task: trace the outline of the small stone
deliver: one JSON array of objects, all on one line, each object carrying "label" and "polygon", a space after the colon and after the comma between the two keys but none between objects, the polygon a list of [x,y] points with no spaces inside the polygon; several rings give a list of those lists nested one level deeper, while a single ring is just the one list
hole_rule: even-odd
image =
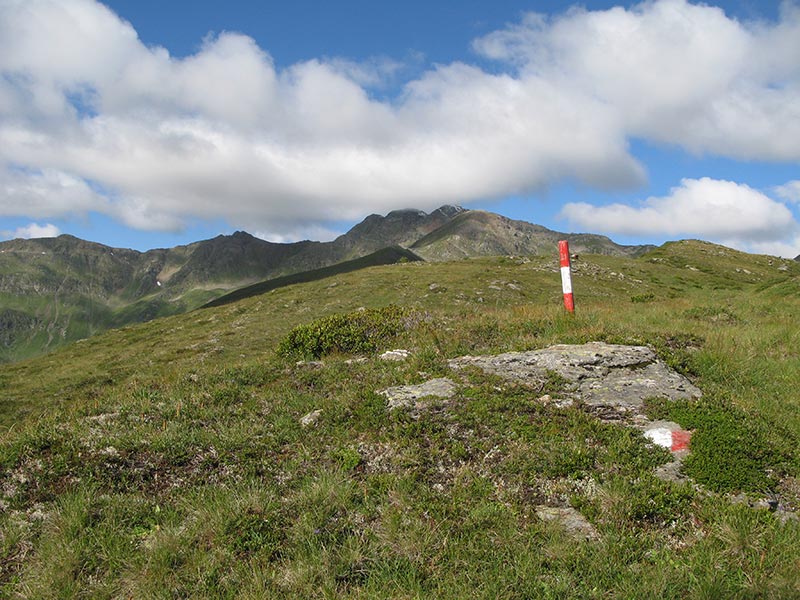
[{"label": "small stone", "polygon": [[393,350],[387,351],[378,356],[381,360],[390,361],[404,361],[410,356],[410,352],[408,350],[400,349]]},{"label": "small stone", "polygon": [[681,470],[682,464],[682,459],[675,457],[672,461],[659,466],[654,470],[654,476],[663,481],[670,482],[688,482],[689,478],[682,474]]},{"label": "small stone", "polygon": [[322,368],[325,364],[321,361],[302,361],[302,360],[295,363],[295,367],[301,367],[315,369]]},{"label": "small stone", "polygon": [[322,409],[317,409],[305,415],[300,419],[300,423],[303,428],[306,428],[310,426],[315,425],[318,421],[323,411]]},{"label": "small stone", "polygon": [[353,357],[355,358],[348,359],[343,362],[348,365],[361,364],[367,362],[368,359],[365,357]]},{"label": "small stone", "polygon": [[418,385],[397,386],[376,392],[387,397],[389,410],[393,410],[399,408],[421,408],[422,404],[417,401],[423,398],[432,397],[450,398],[456,393],[456,387],[452,380],[445,378],[437,378]]},{"label": "small stone", "polygon": [[562,525],[568,534],[574,538],[586,540],[595,540],[599,539],[599,534],[591,523],[578,511],[572,507],[558,508],[560,507],[538,506],[536,509],[536,513],[539,518],[544,521],[557,521]]},{"label": "small stone", "polygon": [[749,505],[749,499],[746,494],[742,493],[737,494],[729,496],[729,501],[733,504],[744,504]]},{"label": "small stone", "polygon": [[757,509],[773,511],[777,510],[779,503],[777,499],[771,498],[762,498],[753,502],[752,507]]}]

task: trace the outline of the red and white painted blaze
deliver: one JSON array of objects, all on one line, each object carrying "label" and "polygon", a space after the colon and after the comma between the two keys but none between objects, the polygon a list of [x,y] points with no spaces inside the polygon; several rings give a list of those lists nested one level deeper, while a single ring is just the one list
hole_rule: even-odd
[{"label": "red and white painted blaze", "polygon": [[568,312],[574,313],[574,299],[571,278],[571,270],[570,255],[568,241],[563,240],[559,242],[560,267],[562,283],[562,287],[565,307]]},{"label": "red and white painted blaze", "polygon": [[666,427],[657,427],[645,431],[644,435],[657,445],[667,448],[672,452],[676,452],[689,449],[689,444],[691,436],[691,432],[686,430],[672,430]]}]

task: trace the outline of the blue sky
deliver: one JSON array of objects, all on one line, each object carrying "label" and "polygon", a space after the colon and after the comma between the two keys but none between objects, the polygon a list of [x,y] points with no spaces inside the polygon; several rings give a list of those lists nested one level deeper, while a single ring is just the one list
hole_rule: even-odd
[{"label": "blue sky", "polygon": [[800,13],[797,4],[740,0],[704,5],[679,0],[581,3],[455,0],[435,2],[157,2],[153,0],[1,0],[0,5],[0,239],[68,233],[110,245],[141,249],[172,246],[242,229],[271,240],[331,239],[371,213],[409,207],[431,210],[445,203],[485,209],[559,230],[601,232],[622,243],[657,242],[688,237],[707,239],[749,251],[791,256],[800,254]]}]

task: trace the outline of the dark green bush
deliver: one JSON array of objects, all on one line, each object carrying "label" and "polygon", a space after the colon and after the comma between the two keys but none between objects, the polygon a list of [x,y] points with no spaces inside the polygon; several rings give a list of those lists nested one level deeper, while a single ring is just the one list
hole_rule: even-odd
[{"label": "dark green bush", "polygon": [[722,323],[733,324],[741,321],[739,317],[729,308],[722,306],[715,307],[711,306],[702,306],[689,309],[683,312],[687,318],[716,323]]},{"label": "dark green bush", "polygon": [[293,329],[281,342],[277,350],[280,355],[291,358],[316,359],[335,352],[346,353],[370,353],[384,347],[417,321],[411,311],[401,307],[391,305],[381,309],[369,309],[343,314],[336,314]]},{"label": "dark green bush", "polygon": [[652,293],[645,293],[631,296],[631,303],[645,303],[650,302],[655,300],[655,295]]}]

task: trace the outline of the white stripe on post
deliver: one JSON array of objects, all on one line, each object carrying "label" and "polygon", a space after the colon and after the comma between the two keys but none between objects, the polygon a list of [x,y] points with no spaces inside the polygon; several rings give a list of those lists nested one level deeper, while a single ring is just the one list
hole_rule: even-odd
[{"label": "white stripe on post", "polygon": [[559,242],[560,267],[562,282],[562,287],[565,307],[568,312],[574,313],[574,299],[572,287],[570,257],[568,241],[563,240]]}]

